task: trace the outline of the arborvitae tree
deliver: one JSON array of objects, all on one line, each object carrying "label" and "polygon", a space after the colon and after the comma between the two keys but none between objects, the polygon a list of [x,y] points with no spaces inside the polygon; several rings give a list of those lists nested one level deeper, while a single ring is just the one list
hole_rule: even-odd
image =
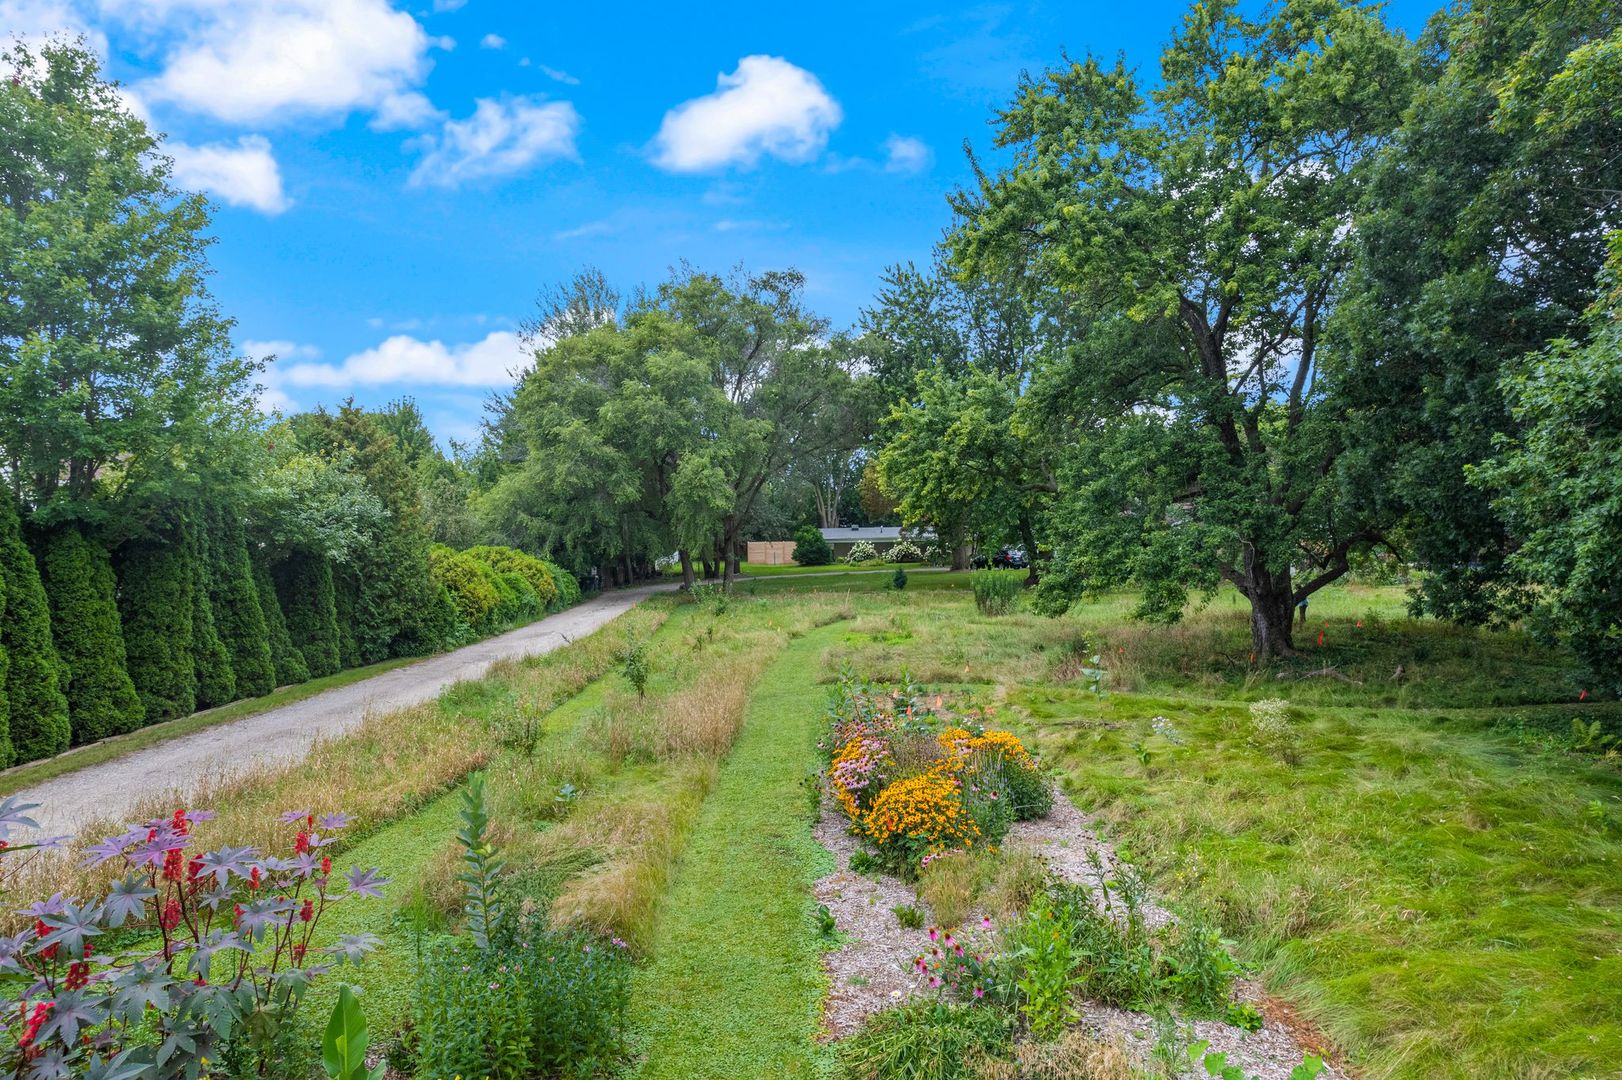
[{"label": "arborvitae tree", "polygon": [[267,625],[253,577],[253,570],[240,519],[230,506],[214,506],[208,514],[209,543],[211,558],[210,598],[216,628],[227,649],[239,697],[253,697],[268,693],[275,688],[276,678]]},{"label": "arborvitae tree", "polygon": [[[9,721],[9,705],[5,693],[6,676],[9,669],[8,657],[3,647],[0,645],[0,763],[9,766],[14,760],[15,756],[10,736]],[[5,613],[5,592],[3,576],[0,576],[0,616]]]},{"label": "arborvitae tree", "polygon": [[[147,724],[188,715],[195,710],[197,689],[193,657],[193,570],[181,526],[124,544],[119,550],[118,570],[119,590],[118,594],[127,672],[139,695]],[[67,629],[57,622],[58,635]]]},{"label": "arborvitae tree", "polygon": [[282,686],[302,683],[311,677],[301,652],[294,644],[287,626],[269,566],[259,560],[253,560],[253,583],[264,621],[276,685]]},{"label": "arborvitae tree", "polygon": [[302,656],[312,678],[334,674],[342,668],[332,569],[327,559],[296,552],[282,561],[276,569],[276,590],[285,616],[290,637]]},{"label": "arborvitae tree", "polygon": [[18,516],[9,494],[0,493],[0,578],[4,585],[4,609],[0,624],[0,644],[9,662],[4,681],[5,694],[10,710],[10,738],[16,761],[24,762],[58,754],[69,747],[71,735],[67,701],[61,690],[62,667],[52,640],[49,607],[34,556],[22,539]]},{"label": "arborvitae tree", "polygon": [[443,646],[444,611],[428,567],[429,536],[421,511],[418,483],[396,441],[374,417],[350,403],[334,414],[322,412],[303,414],[292,422],[300,444],[332,460],[343,460],[364,479],[368,490],[380,501],[387,515],[381,527],[354,551],[350,565],[358,585],[352,625],[361,663],[372,663],[392,655],[421,655]]},{"label": "arborvitae tree", "polygon": [[108,553],[84,535],[78,526],[71,524],[58,527],[42,537],[40,563],[52,617],[53,637],[67,676],[64,687],[68,703],[73,743],[81,744],[139,728],[144,708],[126,669],[126,657],[117,604],[114,575]]},{"label": "arborvitae tree", "polygon": [[217,706],[236,699],[236,682],[228,651],[216,628],[210,596],[212,591],[211,552],[205,530],[197,526],[187,529],[188,561],[193,573],[193,611],[191,649],[197,685],[197,704],[201,709]]},{"label": "arborvitae tree", "polygon": [[366,661],[362,658],[355,632],[356,607],[361,593],[361,587],[354,573],[348,570],[336,570],[333,575],[335,608],[337,620],[340,663],[344,668],[359,667]]}]

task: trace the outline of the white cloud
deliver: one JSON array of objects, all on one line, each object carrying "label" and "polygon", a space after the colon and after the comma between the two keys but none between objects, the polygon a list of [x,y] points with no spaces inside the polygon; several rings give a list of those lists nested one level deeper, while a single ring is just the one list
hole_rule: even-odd
[{"label": "white cloud", "polygon": [[558,231],[553,234],[553,240],[562,241],[615,234],[617,228],[614,222],[608,219],[602,219],[585,223],[575,227]]},{"label": "white cloud", "polygon": [[432,7],[435,12],[448,12],[457,10],[465,6],[467,0],[434,0]]},{"label": "white cloud", "polygon": [[248,207],[269,214],[278,214],[290,205],[283,190],[279,167],[271,151],[271,144],[263,136],[249,135],[240,138],[236,144],[216,143],[194,146],[175,141],[165,142],[164,149],[174,160],[174,180],[181,188],[205,190],[227,204]]},{"label": "white cloud", "polygon": [[929,147],[919,139],[891,134],[884,144],[886,158],[885,171],[895,173],[916,173],[927,169],[933,162],[933,153]]},{"label": "white cloud", "polygon": [[103,9],[113,18],[131,24],[155,38],[175,37],[161,72],[141,87],[147,96],[228,122],[254,122],[303,115],[342,115],[354,110],[377,111],[386,127],[432,119],[432,110],[417,90],[431,65],[428,54],[433,47],[450,47],[451,41],[430,37],[413,16],[379,0],[102,0]]},{"label": "white cloud", "polygon": [[494,33],[488,33],[480,40],[480,47],[485,49],[498,50],[505,48],[507,43],[506,39],[499,35]]},{"label": "white cloud", "polygon": [[36,48],[48,40],[83,36],[89,48],[101,56],[107,56],[108,47],[105,35],[90,25],[68,0],[0,0],[0,42],[7,46],[14,37]]},{"label": "white cloud", "polygon": [[314,361],[320,357],[320,350],[313,345],[303,345],[287,340],[246,340],[241,343],[240,353],[256,360],[271,359],[261,374],[257,403],[263,411],[279,410],[285,414],[298,411],[298,404],[281,385],[283,370],[277,365],[292,360]]},{"label": "white cloud", "polygon": [[532,358],[523,349],[517,333],[496,330],[477,342],[449,346],[438,340],[426,341],[404,334],[391,336],[375,347],[350,356],[340,364],[299,363],[282,373],[288,385],[307,387],[342,387],[396,383],[490,387],[504,386],[512,383],[512,372],[529,366]]},{"label": "white cloud", "polygon": [[425,136],[420,144],[428,150],[411,175],[410,185],[453,188],[469,181],[515,174],[538,162],[559,158],[576,158],[575,139],[581,119],[571,103],[516,96],[505,100],[478,99],[474,113],[468,119],[447,121],[438,135]]},{"label": "white cloud", "polygon": [[382,131],[419,129],[441,121],[445,118],[445,114],[434,107],[428,98],[414,90],[389,95],[377,104],[373,118],[368,125],[375,130]]},{"label": "white cloud", "polygon": [[683,103],[668,112],[654,141],[654,162],[667,170],[682,172],[708,171],[730,165],[751,166],[764,154],[795,163],[812,159],[825,148],[830,131],[842,121],[841,109],[815,76],[779,57],[752,55],[741,59],[735,72],[718,76],[716,92]]},{"label": "white cloud", "polygon": [[[549,78],[557,82],[567,85],[579,85],[580,80],[566,71],[542,64],[540,68],[541,72]],[[521,62],[526,67],[529,63],[528,58]]]}]

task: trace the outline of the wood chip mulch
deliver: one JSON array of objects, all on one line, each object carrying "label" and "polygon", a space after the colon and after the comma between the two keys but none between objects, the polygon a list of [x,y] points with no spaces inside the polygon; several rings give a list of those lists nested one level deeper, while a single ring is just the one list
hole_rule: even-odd
[{"label": "wood chip mulch", "polygon": [[[823,955],[831,986],[824,1010],[823,1038],[836,1039],[855,1033],[869,1015],[930,991],[913,968],[913,959],[931,946],[927,930],[903,927],[892,909],[905,905],[922,910],[926,927],[934,917],[912,887],[897,878],[881,874],[855,874],[849,870],[850,856],[862,848],[837,809],[826,802],[814,836],[834,857],[836,870],[815,885],[816,900],[829,908],[840,935],[840,944]],[[1253,1002],[1265,1018],[1261,1029],[1253,1033],[1218,1021],[1183,1021],[1180,1034],[1184,1041],[1206,1040],[1211,1052],[1227,1052],[1229,1062],[1259,1080],[1285,1080],[1307,1052],[1322,1052],[1327,1042],[1280,1002],[1265,995],[1255,983],[1242,979],[1235,987],[1235,1000]],[[1101,886],[1092,855],[1106,878],[1114,876],[1120,865],[1112,846],[1061,791],[1056,791],[1053,811],[1047,818],[1015,824],[1003,846],[1026,848],[1041,855],[1058,878],[1090,886],[1101,899]],[[1099,1039],[1117,1041],[1146,1064],[1155,1039],[1155,1023],[1150,1015],[1089,1003],[1081,1007],[1081,1025]],[[990,951],[990,936],[975,929],[959,932],[959,940],[972,951]],[[1143,909],[1146,921],[1156,928],[1175,919],[1168,910],[1148,900]],[[1331,1064],[1320,1076],[1345,1080],[1347,1072]],[[1204,1076],[1203,1070],[1191,1065],[1183,1075]]]}]

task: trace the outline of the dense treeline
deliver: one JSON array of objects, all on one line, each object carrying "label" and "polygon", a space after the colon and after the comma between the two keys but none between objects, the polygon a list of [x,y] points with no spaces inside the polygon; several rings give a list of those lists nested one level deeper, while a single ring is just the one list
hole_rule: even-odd
[{"label": "dense treeline", "polygon": [[956,219],[932,268],[896,267],[863,323],[861,345],[892,406],[878,441],[878,481],[908,519],[954,535],[1045,549],[1038,604],[1059,612],[1083,592],[1135,585],[1145,617],[1175,620],[1194,594],[1228,582],[1250,600],[1257,657],[1291,654],[1293,609],[1370,554],[1400,560],[1418,571],[1415,610],[1468,622],[1519,619],[1573,646],[1610,688],[1622,691],[1622,593],[1616,586],[1622,542],[1622,473],[1616,469],[1618,256],[1606,271],[1607,241],[1622,224],[1622,7],[1598,1],[1479,0],[1439,10],[1417,42],[1386,25],[1379,8],[1330,0],[1289,0],[1260,12],[1223,0],[1193,7],[1164,50],[1155,82],[1119,62],[1086,57],[1025,78],[997,120],[997,164],[975,160],[976,182],[950,199]]},{"label": "dense treeline", "polygon": [[352,405],[283,419],[264,417],[254,405],[256,364],[232,354],[230,328],[205,291],[207,205],[172,186],[160,143],[99,77],[95,59],[73,46],[49,46],[37,54],[18,44],[6,56],[13,77],[0,86],[0,289],[0,473],[6,486],[0,508],[0,766],[44,757],[77,745],[385,658],[421,655],[503,629],[578,599],[579,587],[563,568],[499,546],[451,554],[496,597],[489,607],[471,610],[435,546],[435,494],[460,470],[444,457],[409,401],[371,412]]},{"label": "dense treeline", "polygon": [[530,332],[537,359],[510,395],[499,401],[484,454],[493,460],[488,488],[474,501],[474,512],[485,529],[517,546],[558,551],[578,570],[620,583],[648,574],[658,558],[675,554],[689,584],[700,574],[731,580],[747,539],[758,534],[784,536],[803,520],[796,504],[814,503],[824,524],[833,524],[850,504],[874,423],[877,397],[851,343],[803,305],[801,276],[790,271],[720,277],[683,267],[656,288],[626,302],[597,275],[588,272],[544,302]]}]

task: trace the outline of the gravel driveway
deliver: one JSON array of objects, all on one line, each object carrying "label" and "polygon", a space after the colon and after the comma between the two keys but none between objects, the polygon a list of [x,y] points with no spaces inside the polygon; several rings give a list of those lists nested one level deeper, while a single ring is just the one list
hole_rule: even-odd
[{"label": "gravel driveway", "polygon": [[[277,760],[302,759],[317,737],[338,734],[357,725],[369,711],[387,711],[428,701],[453,682],[480,678],[496,660],[544,654],[601,627],[648,596],[671,587],[658,585],[609,592],[516,630],[264,712],[189,734],[66,774],[15,793],[21,801],[41,804],[29,815],[39,822],[45,835],[73,834],[84,822],[97,818],[125,819],[140,798],[161,790],[184,789],[227,770],[227,765],[246,767]],[[149,783],[156,776],[164,777],[160,786]]]}]

